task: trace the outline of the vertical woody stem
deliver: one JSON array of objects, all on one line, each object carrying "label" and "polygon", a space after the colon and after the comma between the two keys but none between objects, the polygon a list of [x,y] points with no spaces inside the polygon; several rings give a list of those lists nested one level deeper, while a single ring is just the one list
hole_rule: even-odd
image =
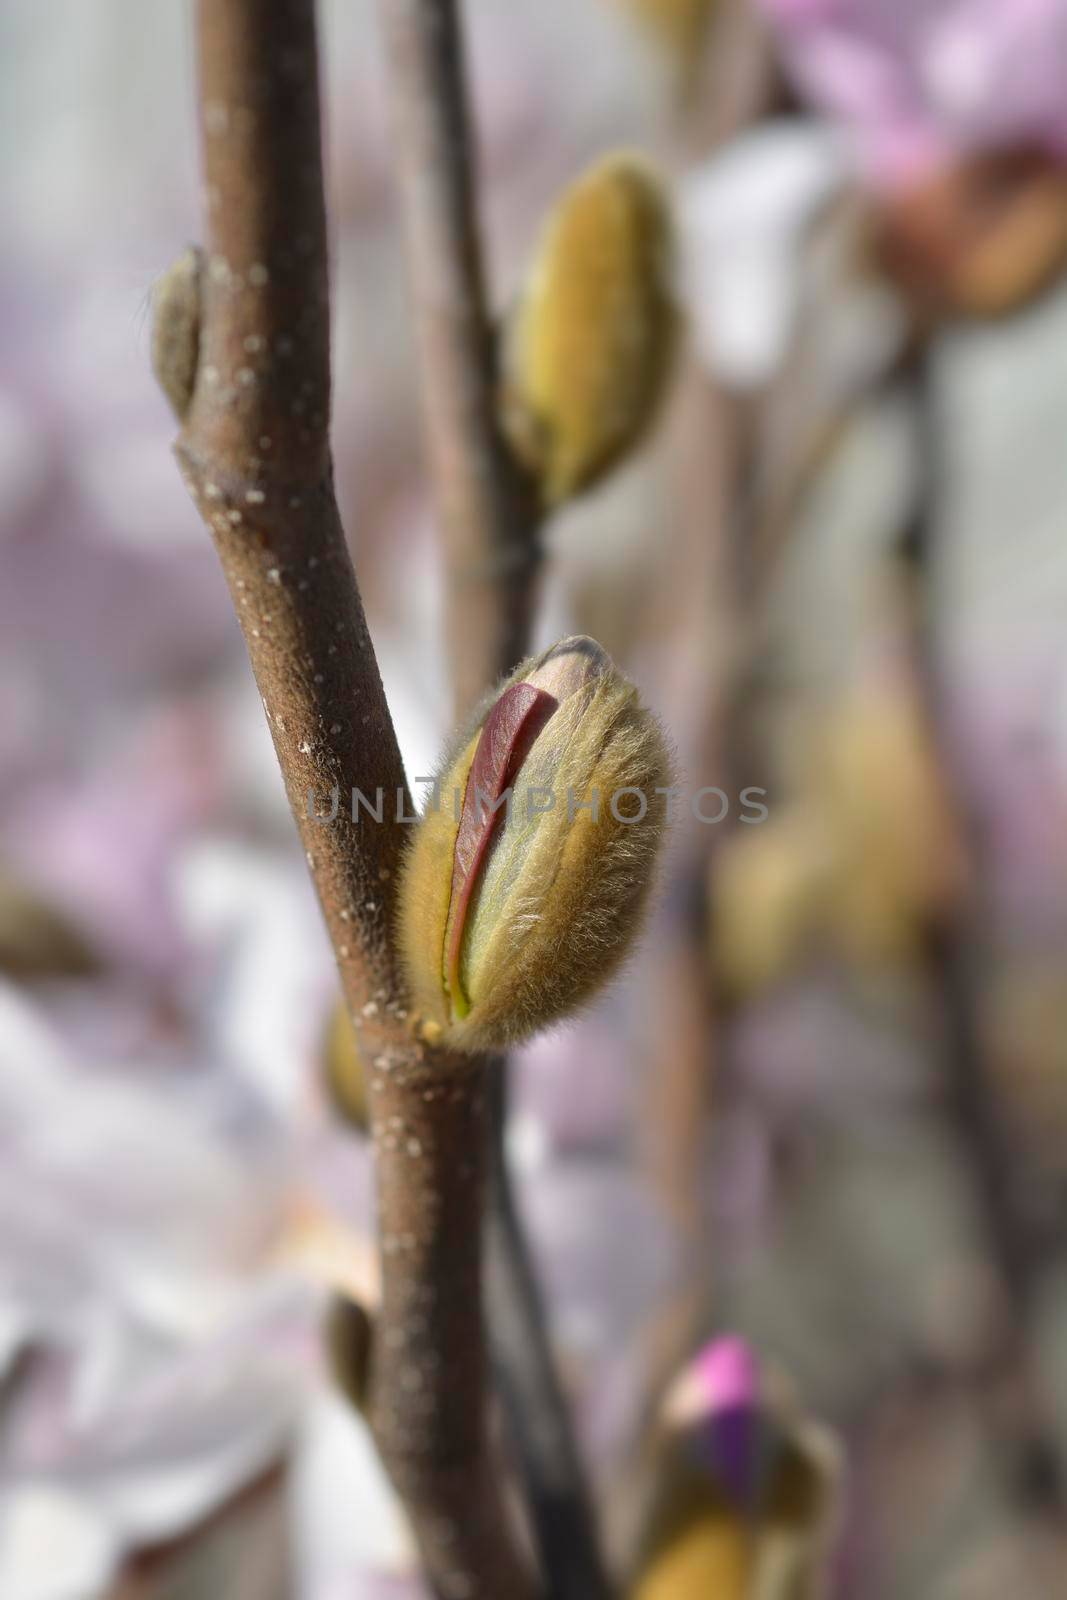
[{"label": "vertical woody stem", "polygon": [[[991,1397],[1010,1446],[1021,1498],[1037,1509],[1063,1516],[1065,1496],[1062,1462],[1033,1362],[1032,1327],[1041,1267],[1027,1220],[1020,1207],[1013,1157],[993,1079],[981,1021],[982,984],[975,933],[976,909],[972,897],[930,937],[928,957],[931,982],[939,998],[944,1090],[947,1112],[968,1157],[990,1255],[1002,1287],[1006,1314],[995,1348],[990,1354]],[[937,345],[928,339],[917,346],[907,372],[919,457],[919,487],[916,507],[901,541],[901,556],[913,583],[912,650],[927,722],[939,752],[948,790],[954,796],[973,860],[981,853],[953,769],[947,724],[934,595],[937,536],[946,490],[946,430],[938,384]]]},{"label": "vertical woody stem", "polygon": [[546,1332],[542,1297],[507,1168],[507,1155],[502,1134],[506,1123],[507,1061],[501,1060],[490,1080],[491,1120],[495,1136],[491,1142],[490,1201],[486,1224],[486,1288],[493,1369],[511,1425],[513,1444],[527,1493],[549,1600],[604,1600],[612,1591],[597,1542],[595,1517],[564,1396],[561,1392]]},{"label": "vertical woody stem", "polygon": [[498,430],[494,336],[488,312],[476,218],[473,143],[469,127],[461,29],[454,0],[382,0],[381,13],[389,57],[409,265],[420,355],[424,421],[446,565],[446,630],[456,703],[462,715],[527,652],[541,554],[538,539],[539,515],[532,485],[523,477]]},{"label": "vertical woody stem", "polygon": [[[409,267],[419,340],[424,419],[446,568],[446,629],[457,714],[461,717],[529,651],[540,560],[538,497],[504,444],[497,422],[497,369],[477,224],[474,144],[469,123],[461,25],[455,0],[383,0],[381,12],[389,56]],[[545,1583],[552,1600],[602,1600],[611,1592],[598,1548],[592,1505],[545,1329],[545,1314],[511,1185],[503,1142],[508,1063],[500,1060],[492,1086],[490,1200],[487,1221],[487,1298],[494,1369],[527,1493]]]},{"label": "vertical woody stem", "polygon": [[[424,1045],[412,1030],[392,935],[394,889],[411,801],[333,494],[329,439],[329,312],[314,0],[199,0],[197,15],[207,242],[201,281],[201,322],[195,384],[175,451],[188,486],[214,538],[249,652],[288,793],[332,941],[363,1059],[370,1063],[382,1240],[383,1300],[373,1367],[372,1419],[383,1458],[409,1513],[431,1583],[442,1600],[532,1600],[534,1589],[517,1545],[487,1432],[487,1365],[480,1293],[480,1229],[485,1179],[485,1061],[461,1061]],[[347,803],[353,786],[383,796],[383,821],[352,821]]]}]

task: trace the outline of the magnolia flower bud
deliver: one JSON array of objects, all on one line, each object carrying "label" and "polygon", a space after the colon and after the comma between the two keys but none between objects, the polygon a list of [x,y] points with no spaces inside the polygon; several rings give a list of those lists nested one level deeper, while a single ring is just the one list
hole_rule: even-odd
[{"label": "magnolia flower bud", "polygon": [[674,349],[677,318],[669,284],[671,225],[665,192],[655,173],[637,158],[620,154],[603,160],[567,190],[548,219],[532,269],[509,325],[505,344],[503,425],[515,453],[536,479],[546,504],[557,504],[591,485],[636,445],[649,426],[664,391]]},{"label": "magnolia flower bud", "polygon": [[152,296],[153,318],[151,356],[153,372],[179,421],[184,418],[192,398],[199,356],[200,320],[200,280],[203,253],[196,247],[189,247],[155,283]]},{"label": "magnolia flower bud", "polygon": [[836,1525],[841,1473],[841,1452],[837,1440],[824,1426],[801,1414],[789,1387],[777,1373],[766,1374],[746,1340],[729,1336],[709,1344],[679,1376],[666,1396],[662,1418],[665,1428],[655,1494],[644,1535],[634,1600],[684,1600],[693,1595],[714,1595],[717,1600],[778,1600],[787,1595],[813,1600],[824,1594]]},{"label": "magnolia flower bud", "polygon": [[619,965],[635,933],[650,887],[665,823],[670,761],[660,728],[603,650],[590,639],[575,637],[522,664],[481,714],[473,732],[446,761],[434,800],[419,824],[406,860],[400,891],[400,937],[413,998],[424,1030],[461,1050],[493,1050],[518,1042],[566,1015],[592,996]]}]

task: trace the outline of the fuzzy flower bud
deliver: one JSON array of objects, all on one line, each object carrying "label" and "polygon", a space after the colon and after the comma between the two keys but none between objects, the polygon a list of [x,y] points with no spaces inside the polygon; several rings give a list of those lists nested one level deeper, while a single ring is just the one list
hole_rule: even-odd
[{"label": "fuzzy flower bud", "polygon": [[656,1486],[642,1543],[633,1600],[683,1600],[696,1595],[716,1596],[716,1600],[767,1600],[788,1595],[813,1599],[824,1594],[836,1528],[842,1462],[839,1442],[823,1425],[802,1414],[786,1380],[765,1371],[744,1339],[729,1335],[708,1345],[677,1378],[666,1396]]},{"label": "fuzzy flower bud", "polygon": [[623,154],[607,157],[568,188],[548,219],[533,266],[508,327],[505,347],[503,424],[513,449],[539,485],[546,504],[555,505],[591,486],[639,442],[652,420],[665,389],[675,344],[677,316],[670,288],[671,226],[666,194],[656,174],[636,157]]},{"label": "fuzzy flower bud", "polygon": [[590,998],[619,965],[635,933],[651,884],[665,823],[670,761],[659,726],[603,650],[591,640],[575,636],[521,665],[481,713],[473,731],[446,760],[433,802],[419,823],[406,861],[400,895],[400,938],[412,993],[424,1031],[462,1050],[492,1050],[518,1042],[563,1017]]}]

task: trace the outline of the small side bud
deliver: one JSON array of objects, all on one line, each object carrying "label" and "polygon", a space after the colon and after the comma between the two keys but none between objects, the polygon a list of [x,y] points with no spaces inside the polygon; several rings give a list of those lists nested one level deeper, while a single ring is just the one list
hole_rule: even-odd
[{"label": "small side bud", "polygon": [[475,727],[444,765],[437,796],[414,832],[400,885],[400,943],[421,1024],[456,1050],[493,1050],[518,1042],[572,1012],[599,989],[623,959],[640,922],[665,829],[670,760],[661,731],[631,685],[594,641],[577,636],[522,664],[479,715]]},{"label": "small side bud", "polygon": [[83,934],[61,911],[9,875],[6,869],[0,865],[0,973],[22,982],[96,976],[103,965],[102,959]]},{"label": "small side bud", "polygon": [[322,1047],[322,1061],[325,1084],[334,1108],[344,1120],[359,1131],[366,1132],[369,1127],[369,1110],[366,1073],[359,1053],[355,1033],[345,1005],[339,1001],[330,1014]]},{"label": "small side bud", "polygon": [[200,321],[200,284],[203,252],[196,246],[188,248],[155,283],[152,296],[153,318],[151,356],[153,371],[179,422],[184,419],[192,398],[199,357]]},{"label": "small side bud", "polygon": [[343,1294],[333,1296],[327,1311],[324,1334],[330,1369],[339,1388],[353,1407],[361,1413],[366,1410],[370,1385],[370,1375],[373,1341],[373,1324],[370,1316],[363,1306]]},{"label": "small side bud", "polygon": [[670,285],[672,247],[670,213],[664,187],[652,169],[635,157],[621,153],[605,159],[567,189],[549,217],[523,291],[508,324],[504,354],[503,426],[513,450],[538,484],[546,505],[556,505],[590,487],[638,444],[648,430],[663,396],[676,342],[677,315]]}]

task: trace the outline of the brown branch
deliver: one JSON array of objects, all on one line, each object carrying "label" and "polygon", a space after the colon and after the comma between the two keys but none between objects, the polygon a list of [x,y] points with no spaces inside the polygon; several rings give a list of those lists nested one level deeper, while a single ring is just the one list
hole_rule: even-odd
[{"label": "brown branch", "polygon": [[549,1600],[601,1600],[611,1594],[611,1584],[601,1556],[594,1513],[566,1401],[562,1393],[546,1331],[541,1291],[511,1182],[503,1133],[506,1124],[507,1062],[502,1059],[490,1085],[493,1132],[491,1143],[490,1203],[486,1220],[486,1290],[492,1361],[529,1503]]},{"label": "brown branch", "polygon": [[[469,122],[461,26],[455,0],[383,0],[382,17],[388,46],[409,271],[418,331],[424,420],[446,569],[446,631],[457,718],[462,716],[529,651],[540,563],[540,511],[536,491],[511,456],[498,428],[496,359],[477,219],[474,143]],[[490,1194],[486,1223],[486,1295],[494,1372],[524,1486],[544,1580],[552,1600],[603,1600],[611,1591],[598,1546],[592,1503],[546,1331],[545,1313],[512,1188],[504,1144],[508,1062],[499,1060],[492,1086]]]},{"label": "brown branch", "polygon": [[[1067,1497],[1061,1456],[1033,1356],[1033,1329],[1041,1287],[1042,1262],[1019,1198],[1016,1164],[993,1076],[982,1021],[982,979],[977,936],[979,908],[973,887],[969,896],[930,936],[928,954],[929,980],[938,1000],[945,1109],[969,1164],[989,1253],[1001,1286],[1005,1313],[982,1374],[995,1419],[1013,1449],[1015,1473],[1020,1497],[1032,1507],[1063,1517]],[[904,374],[912,409],[918,454],[918,486],[914,511],[900,539],[900,556],[913,584],[910,646],[925,717],[941,764],[946,790],[954,802],[973,868],[981,865],[982,846],[952,760],[934,594],[938,533],[947,488],[947,431],[938,384],[936,344],[919,343]]]},{"label": "brown branch", "polygon": [[[315,25],[313,0],[198,0],[200,94],[208,241],[202,277],[201,329],[195,387],[176,449],[186,482],[215,540],[246,641],[289,797],[327,923],[364,1060],[371,1063],[382,1247],[383,1290],[371,1410],[382,1456],[408,1511],[432,1583],[438,1595],[526,1599],[534,1593],[488,1447],[486,1354],[480,1295],[480,1221],[485,1178],[485,1064],[436,1053],[412,1037],[392,936],[393,891],[412,804],[336,507],[329,447],[329,314]],[[383,793],[383,821],[353,824],[346,806],[353,786]],[[338,817],[328,824],[308,816],[309,790],[324,811],[333,788],[339,791]]]},{"label": "brown branch", "polygon": [[487,308],[475,206],[473,145],[468,121],[462,41],[455,0],[382,0],[381,15],[388,49],[408,257],[418,336],[425,427],[446,563],[446,631],[456,703],[461,716],[527,652],[541,554],[538,539],[539,513],[533,486],[521,475],[498,429],[494,335]]}]

